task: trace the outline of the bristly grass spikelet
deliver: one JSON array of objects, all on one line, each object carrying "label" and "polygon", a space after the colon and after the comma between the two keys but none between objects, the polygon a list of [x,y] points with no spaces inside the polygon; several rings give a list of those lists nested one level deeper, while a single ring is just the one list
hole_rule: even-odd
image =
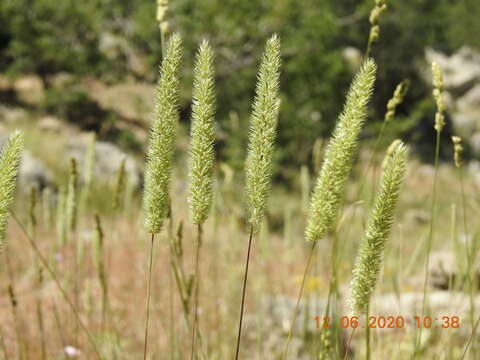
[{"label": "bristly grass spikelet", "polygon": [[400,82],[395,89],[393,97],[388,101],[387,106],[387,111],[385,115],[384,122],[387,123],[391,122],[395,117],[396,113],[396,109],[399,105],[403,103],[406,94],[410,86],[410,80],[405,80]]},{"label": "bristly grass spikelet", "polygon": [[203,40],[200,46],[195,60],[193,91],[191,137],[189,171],[189,202],[192,221],[197,225],[197,238],[195,248],[195,273],[193,289],[194,299],[192,306],[193,322],[191,354],[190,358],[194,360],[197,330],[197,314],[199,287],[199,268],[200,250],[202,242],[202,226],[208,216],[211,207],[213,195],[213,168],[215,155],[214,151],[215,133],[214,122],[215,102],[213,56],[213,52],[207,40]]},{"label": "bristly grass spikelet", "polygon": [[258,231],[264,215],[271,178],[273,151],[280,105],[279,92],[279,82],[281,61],[280,56],[280,39],[274,34],[267,42],[260,66],[258,76],[255,96],[250,123],[250,132],[246,165],[246,187],[249,216],[250,230],[243,282],[242,296],[235,359],[239,357],[244,307],[252,240],[254,233]]},{"label": "bristly grass spikelet", "polygon": [[213,66],[213,52],[207,40],[204,40],[199,47],[194,70],[193,97],[189,173],[189,200],[192,222],[197,225],[201,224],[206,220],[211,206],[213,194],[213,169],[215,157],[214,147],[215,137],[214,119],[215,107],[214,71]]},{"label": "bristly grass spikelet", "polygon": [[385,158],[382,178],[380,188],[376,196],[374,207],[370,216],[365,234],[364,239],[360,246],[359,253],[353,272],[353,278],[351,284],[351,295],[350,299],[353,312],[357,315],[365,313],[376,285],[378,275],[380,271],[385,245],[390,236],[394,220],[394,212],[399,197],[400,187],[405,174],[407,159],[407,151],[402,142],[395,141],[395,147],[388,152]]},{"label": "bristly grass spikelet", "polygon": [[432,62],[433,87],[434,85],[433,95],[436,103],[437,109],[435,116],[435,129],[439,134],[445,125],[445,115],[446,107],[443,92],[444,88],[443,75],[441,70],[439,66],[436,62]]},{"label": "bristly grass spikelet", "polygon": [[324,162],[316,182],[311,199],[310,207],[305,234],[307,240],[316,241],[324,237],[332,227],[338,215],[340,206],[343,196],[345,184],[352,166],[353,157],[358,145],[358,137],[366,117],[367,105],[372,93],[375,79],[376,65],[372,59],[368,59],[355,77],[347,95],[346,104],[333,133],[332,138],[326,150]]},{"label": "bristly grass spikelet", "polygon": [[156,91],[154,117],[150,133],[146,164],[145,181],[144,206],[146,214],[146,220],[145,225],[148,232],[154,234],[160,232],[164,218],[168,215],[170,179],[171,174],[177,122],[179,116],[178,111],[179,81],[182,53],[181,38],[178,34],[174,34],[169,41],[164,59],[163,59]]},{"label": "bristly grass spikelet", "polygon": [[8,216],[8,213],[13,202],[14,196],[14,192],[23,150],[23,133],[18,130],[11,134],[8,141],[4,146],[0,154],[0,254],[4,247]]},{"label": "bristly grass spikelet", "polygon": [[280,103],[279,95],[280,59],[280,40],[275,34],[267,41],[264,54],[261,62],[251,118],[247,160],[246,165],[246,183],[249,213],[249,222],[254,232],[258,231],[261,222],[265,211],[268,192],[270,187],[272,167],[272,160]]},{"label": "bristly grass spikelet", "polygon": [[179,116],[178,110],[179,82],[182,54],[182,43],[180,35],[173,34],[163,55],[159,78],[156,90],[154,117],[150,133],[149,144],[147,150],[146,168],[145,173],[144,208],[146,214],[145,227],[151,235],[146,306],[146,321],[144,341],[144,349],[143,360],[147,359],[149,314],[150,303],[154,240],[155,234],[160,232],[164,221],[169,212],[169,193],[176,133],[176,128]]}]

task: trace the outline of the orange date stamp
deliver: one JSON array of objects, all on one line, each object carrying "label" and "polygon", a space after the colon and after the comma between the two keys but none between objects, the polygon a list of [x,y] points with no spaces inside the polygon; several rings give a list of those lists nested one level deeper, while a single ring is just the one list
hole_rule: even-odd
[{"label": "orange date stamp", "polygon": [[370,316],[367,318],[356,316],[341,316],[335,325],[331,316],[318,316],[312,319],[316,322],[316,328],[330,328],[336,326],[343,328],[349,328],[353,329],[358,328],[399,329],[405,328],[409,323],[418,328],[424,328],[455,329],[459,328],[461,324],[459,316],[441,316],[437,317],[425,316],[415,316],[407,318],[403,316]]}]

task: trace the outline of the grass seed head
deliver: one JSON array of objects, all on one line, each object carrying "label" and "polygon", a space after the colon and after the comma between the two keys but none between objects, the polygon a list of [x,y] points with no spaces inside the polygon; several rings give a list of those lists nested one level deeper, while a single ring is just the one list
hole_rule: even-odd
[{"label": "grass seed head", "polygon": [[446,107],[444,99],[444,93],[443,95],[444,88],[443,75],[439,65],[435,62],[432,63],[433,84],[434,88],[433,93],[437,108],[437,111],[435,115],[435,125],[434,127],[437,132],[440,133],[445,125],[445,115]]},{"label": "grass seed head", "polygon": [[180,35],[173,34],[169,42],[163,59],[156,91],[154,117],[150,132],[147,154],[145,177],[144,208],[146,215],[145,227],[149,233],[160,233],[164,219],[168,216],[169,200],[169,195],[176,130],[179,115],[178,111],[179,83],[182,54],[182,43]]},{"label": "grass seed head", "polygon": [[376,66],[374,60],[368,59],[356,75],[348,92],[344,109],[340,116],[325,154],[324,161],[315,185],[311,199],[305,234],[306,240],[315,241],[323,238],[333,226],[338,216],[347,178],[352,166],[353,158],[358,146],[358,137],[366,117],[367,106],[372,93],[375,79]]},{"label": "grass seed head", "polygon": [[393,120],[395,116],[396,112],[396,108],[403,102],[405,96],[408,91],[410,85],[410,81],[406,80],[398,84],[395,90],[392,98],[388,101],[387,106],[387,111],[385,115],[385,122],[389,122]]},{"label": "grass seed head", "polygon": [[215,96],[214,81],[213,52],[207,40],[204,40],[200,46],[196,58],[194,70],[193,96],[189,173],[189,202],[192,220],[194,224],[201,224],[207,219],[209,211],[211,207],[213,196],[213,169],[215,157],[214,147],[215,141],[214,115],[215,111]]},{"label": "grass seed head", "polygon": [[462,156],[463,151],[464,149],[462,145],[462,141],[461,137],[456,136],[452,136],[452,140],[454,147],[454,163],[456,168],[461,168],[463,163]]},{"label": "grass seed head", "polygon": [[9,139],[3,148],[0,154],[0,253],[3,250],[5,242],[8,214],[14,199],[14,192],[23,150],[23,133],[17,130],[10,135]]},{"label": "grass seed head", "polygon": [[400,187],[405,174],[407,159],[407,151],[403,143],[396,141],[395,146],[385,157],[385,161],[380,188],[376,196],[374,206],[369,219],[363,241],[360,246],[359,252],[353,272],[353,278],[351,284],[351,292],[350,301],[353,313],[359,315],[365,312],[371,296],[375,288],[383,257],[385,245],[390,236],[394,220],[394,212],[399,197]]},{"label": "grass seed head", "polygon": [[246,185],[249,216],[249,222],[253,231],[258,231],[264,215],[271,179],[274,144],[278,119],[280,102],[279,95],[280,61],[280,40],[275,34],[267,41],[264,53],[261,61],[250,123],[250,129],[247,160],[246,161]]}]

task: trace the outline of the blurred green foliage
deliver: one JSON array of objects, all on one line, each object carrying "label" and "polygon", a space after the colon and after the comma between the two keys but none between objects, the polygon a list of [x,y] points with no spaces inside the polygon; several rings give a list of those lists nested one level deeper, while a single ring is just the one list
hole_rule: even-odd
[{"label": "blurred green foliage", "polygon": [[[282,39],[283,72],[282,77],[282,102],[277,159],[286,173],[310,160],[312,145],[317,137],[328,135],[342,106],[346,90],[351,80],[353,69],[342,54],[346,47],[353,47],[364,52],[369,29],[368,16],[374,0],[255,0],[249,1],[227,0],[171,0],[168,17],[172,29],[184,34],[186,61],[183,96],[184,122],[188,121],[192,61],[196,46],[203,37],[209,37],[216,52],[218,114],[220,141],[218,147],[223,157],[236,166],[243,163],[250,108],[253,95],[258,61],[267,37],[275,31]],[[109,81],[119,81],[127,75],[153,82],[161,56],[161,46],[158,25],[155,18],[156,0],[1,0],[0,5],[0,72],[14,74],[36,72],[48,83],[48,76],[62,71],[78,76],[97,76]],[[407,77],[413,82],[405,103],[398,110],[401,123],[392,125],[390,136],[401,135],[405,140],[429,144],[434,133],[430,130],[433,115],[429,100],[431,89],[419,76],[418,68],[424,58],[424,49],[429,46],[450,54],[464,44],[480,48],[480,23],[476,20],[480,12],[480,1],[474,0],[390,0],[388,9],[380,18],[381,36],[372,53],[379,65],[379,74],[370,119],[363,137],[373,139],[382,120],[386,104],[397,84]],[[105,51],[105,41],[108,37],[125,41],[114,54]],[[145,72],[130,68],[128,58],[133,51],[145,64]],[[76,94],[74,100],[83,104],[82,94]]]}]

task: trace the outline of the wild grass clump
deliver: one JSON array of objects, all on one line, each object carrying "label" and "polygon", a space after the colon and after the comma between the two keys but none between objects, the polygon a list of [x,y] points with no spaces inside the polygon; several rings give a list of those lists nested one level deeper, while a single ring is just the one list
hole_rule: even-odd
[{"label": "wild grass clump", "polygon": [[[371,59],[367,59],[355,76],[347,94],[346,102],[330,141],[325,152],[324,161],[316,181],[310,201],[305,232],[305,238],[313,243],[307,260],[290,326],[289,332],[283,352],[282,359],[286,360],[293,333],[293,327],[298,314],[306,279],[311,265],[317,241],[323,238],[333,227],[339,214],[344,194],[346,181],[353,164],[353,158],[358,146],[358,138],[366,117],[367,106],[373,91],[376,71],[376,63]],[[335,251],[332,251],[332,272],[335,271]],[[329,286],[333,287],[334,282],[333,275]],[[332,249],[336,249],[335,243]]]},{"label": "wild grass clump", "polygon": [[[367,165],[361,156],[355,167],[367,175],[370,163],[374,164],[373,175],[355,179],[362,184],[352,186],[350,198],[360,195],[364,179],[373,180],[366,204],[358,201],[349,206],[344,201],[376,77],[376,63],[368,58],[356,74],[348,91],[344,107],[324,154],[323,141],[319,137],[311,149],[312,163],[300,167],[298,192],[284,195],[285,187],[276,189],[280,206],[268,220],[275,235],[269,242],[263,241],[258,263],[248,278],[257,236],[261,241],[269,236],[265,218],[273,172],[272,168],[280,105],[280,39],[273,35],[267,42],[260,63],[251,114],[245,171],[245,200],[238,200],[237,174],[226,164],[218,164],[225,175],[221,186],[215,187],[216,110],[214,52],[208,41],[201,42],[194,62],[190,141],[188,153],[188,188],[181,178],[177,193],[171,189],[179,108],[182,41],[175,33],[164,50],[155,99],[155,110],[148,141],[143,204],[133,201],[130,209],[124,158],[121,162],[116,176],[106,181],[108,193],[103,197],[108,203],[99,215],[99,201],[88,203],[90,187],[96,188],[93,173],[95,138],[92,133],[86,155],[83,190],[79,185],[76,161],[71,159],[69,174],[59,182],[58,193],[43,190],[42,217],[37,202],[37,188],[32,185],[28,206],[19,206],[30,227],[24,227],[18,219],[13,231],[22,231],[35,253],[38,279],[35,284],[33,267],[17,255],[1,274],[8,282],[12,320],[4,323],[8,348],[0,358],[28,358],[42,353],[42,359],[61,353],[58,347],[79,349],[85,358],[121,357],[125,348],[135,358],[143,349],[143,360],[169,354],[174,358],[182,358],[190,349],[190,359],[240,358],[240,350],[245,358],[280,357],[286,360],[292,335],[299,325],[304,328],[294,357],[341,358],[345,349],[359,350],[344,343],[341,319],[354,320],[341,313],[344,276],[352,274],[349,300],[353,315],[369,315],[371,299],[379,285],[379,276],[385,263],[386,279],[393,278],[393,287],[399,301],[405,285],[399,282],[402,259],[384,259],[393,228],[396,209],[407,164],[407,149],[399,139],[389,145],[382,163],[376,161],[377,145],[387,145],[381,141],[384,128],[395,118],[398,106],[404,101],[409,82],[400,82],[388,103],[381,129]],[[435,220],[439,135],[445,125],[444,83],[437,64],[432,67],[436,106],[435,127],[437,139],[432,203],[418,205],[419,209],[431,205],[430,232],[425,235],[417,211],[411,217],[409,209],[404,210],[406,238],[422,239],[410,260],[412,264],[426,251],[423,316],[427,292],[428,256],[432,246],[433,229],[444,228],[445,211],[440,211],[441,221]],[[456,212],[452,216],[452,237],[466,263],[465,273],[459,275],[468,287],[455,289],[470,292],[472,339],[478,326],[475,322],[475,227],[468,231],[466,217],[475,202],[465,200],[461,139],[453,136],[455,165],[459,174],[464,218],[463,243],[456,238]],[[11,205],[22,145],[22,135],[18,132],[12,135],[0,156],[0,251],[4,241],[7,215]],[[370,19],[372,27],[371,45],[378,39],[378,18],[385,9],[387,0],[377,0]],[[75,243],[56,247],[47,240],[54,231],[50,211],[57,211],[58,239],[65,245],[69,234],[79,236]],[[351,274],[343,264],[350,264],[351,234],[361,234],[365,228]],[[150,247],[139,267],[136,237],[145,235],[145,229],[149,233]],[[286,320],[284,310],[290,310],[290,288],[299,279],[301,284],[291,322]],[[167,0],[157,0],[157,9],[163,37],[167,29]],[[160,280],[155,278],[155,238],[163,230],[166,242],[158,254]],[[265,316],[271,313],[276,317],[271,322],[281,325],[273,337],[265,336]],[[25,331],[35,315],[30,293],[37,294],[38,332]],[[315,303],[306,303],[303,322],[297,321],[304,287]],[[382,333],[375,356],[381,358],[392,351]],[[242,338],[242,320],[248,307],[251,315],[247,333]],[[325,329],[311,333],[311,320],[323,318]],[[145,322],[138,326],[138,301],[145,302]],[[414,354],[429,356],[418,335]],[[372,207],[367,223],[354,211]],[[59,336],[43,333],[55,320]],[[313,165],[316,181],[311,192],[309,165]],[[370,358],[369,331],[366,327],[366,360]],[[267,294],[262,307],[252,294]],[[432,329],[429,341],[444,340]],[[43,315],[51,306],[56,315],[54,319]],[[81,327],[91,346],[89,350],[79,332]],[[422,176],[411,184],[431,184]],[[305,266],[303,277],[297,278],[298,265]],[[401,343],[402,356],[413,349]],[[84,247],[92,252],[91,258],[82,257]],[[237,272],[238,260],[245,266],[242,275]],[[410,255],[413,246],[407,247],[398,253]],[[284,349],[277,347],[288,330]],[[438,205],[445,205],[450,194],[445,194]],[[245,258],[241,259],[239,244],[246,249]],[[208,237],[204,253],[202,246],[204,233]],[[248,234],[248,242],[233,241]],[[214,207],[215,189],[221,192]],[[295,237],[309,241],[294,244]],[[239,310],[238,333],[234,326]],[[307,221],[304,231],[296,225]],[[77,193],[84,202],[77,206]],[[142,214],[145,218],[144,224],[137,223]],[[309,258],[303,265],[297,259]],[[305,254],[305,243],[312,250]],[[18,288],[13,279],[22,280]],[[383,173],[378,183],[376,172]],[[57,288],[49,290],[52,280]],[[411,327],[412,334],[422,332]],[[447,335],[453,344],[455,335]],[[12,243],[20,250],[22,244]]]}]

